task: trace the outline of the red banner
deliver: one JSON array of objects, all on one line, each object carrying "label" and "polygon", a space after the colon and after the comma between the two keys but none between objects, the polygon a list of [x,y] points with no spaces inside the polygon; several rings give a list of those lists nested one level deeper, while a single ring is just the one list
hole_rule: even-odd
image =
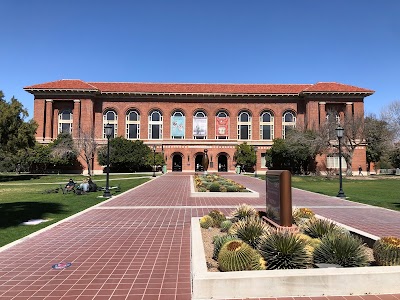
[{"label": "red banner", "polygon": [[216,117],[216,136],[226,136],[226,138],[229,134],[229,117]]}]

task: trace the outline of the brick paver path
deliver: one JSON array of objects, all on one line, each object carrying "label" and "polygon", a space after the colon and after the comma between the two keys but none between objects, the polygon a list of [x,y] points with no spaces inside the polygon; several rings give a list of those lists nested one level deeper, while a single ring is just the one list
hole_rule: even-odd
[{"label": "brick paver path", "polygon": [[[194,216],[202,216],[215,207],[227,212],[239,204],[244,202],[260,208],[265,207],[265,185],[263,181],[242,175],[225,175],[260,193],[260,198],[228,198],[190,197],[190,174],[169,173],[106,202],[47,231],[0,252],[0,300],[45,300],[128,299],[191,299],[190,272],[190,219]],[[316,213],[378,236],[389,235],[400,236],[400,213],[294,189],[293,194],[293,205],[312,208]],[[310,299],[361,300],[400,299],[400,295],[360,296],[339,297],[314,297]],[[52,270],[52,265],[60,262],[72,262],[71,267],[61,270]]]}]

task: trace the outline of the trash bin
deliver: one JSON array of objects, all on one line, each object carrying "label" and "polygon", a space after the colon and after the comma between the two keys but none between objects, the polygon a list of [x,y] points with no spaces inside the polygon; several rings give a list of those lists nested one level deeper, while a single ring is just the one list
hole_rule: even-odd
[{"label": "trash bin", "polygon": [[162,169],[162,173],[164,174],[167,173],[167,165],[163,165]]},{"label": "trash bin", "polygon": [[236,174],[240,174],[240,166],[236,166]]}]

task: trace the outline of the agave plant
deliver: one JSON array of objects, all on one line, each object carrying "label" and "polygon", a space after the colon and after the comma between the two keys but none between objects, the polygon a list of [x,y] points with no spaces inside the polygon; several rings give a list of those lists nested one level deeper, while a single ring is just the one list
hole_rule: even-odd
[{"label": "agave plant", "polygon": [[250,245],[254,248],[256,248],[262,235],[268,234],[272,231],[272,227],[265,222],[257,216],[250,216],[233,223],[231,227],[229,228],[228,233],[232,235],[236,235],[236,236]]},{"label": "agave plant", "polygon": [[303,229],[304,233],[308,235],[313,238],[320,238],[329,233],[342,231],[341,230],[336,224],[329,220],[325,219],[310,219],[309,221],[305,223]]},{"label": "agave plant", "polygon": [[265,269],[265,261],[257,251],[252,248],[252,247],[241,240],[236,239],[225,243],[221,248],[218,255],[218,261],[219,267],[221,271],[232,271],[255,270],[260,270]]},{"label": "agave plant", "polygon": [[217,235],[213,237],[214,250],[213,251],[213,259],[217,260],[219,252],[221,248],[226,242],[239,239],[235,236],[229,235],[225,235],[219,236]]},{"label": "agave plant", "polygon": [[339,232],[332,232],[321,237],[321,243],[315,247],[313,254],[314,262],[317,263],[321,263],[336,264],[345,267],[361,267],[369,264],[365,248],[361,239],[350,234]]},{"label": "agave plant", "polygon": [[373,253],[375,260],[378,265],[385,266],[389,266],[400,265],[400,239],[395,237],[383,237],[376,241],[373,246]]},{"label": "agave plant", "polygon": [[237,207],[231,212],[231,216],[236,220],[240,220],[244,218],[257,215],[257,213],[256,209],[249,205],[243,203]]},{"label": "agave plant", "polygon": [[213,219],[213,226],[216,227],[220,227],[221,222],[225,220],[226,220],[226,218],[224,214],[221,211],[217,210],[211,210],[208,215]]},{"label": "agave plant", "polygon": [[213,220],[211,216],[207,215],[203,216],[200,220],[200,225],[202,228],[206,228],[206,229],[213,226],[214,221]]},{"label": "agave plant", "polygon": [[258,248],[261,254],[267,262],[267,269],[304,269],[310,267],[312,263],[312,258],[310,252],[306,249],[307,243],[297,235],[289,232],[275,232],[262,237]]}]

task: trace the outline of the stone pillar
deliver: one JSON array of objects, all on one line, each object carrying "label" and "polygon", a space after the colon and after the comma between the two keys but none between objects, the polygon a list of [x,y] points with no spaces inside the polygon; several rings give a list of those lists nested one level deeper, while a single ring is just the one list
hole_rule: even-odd
[{"label": "stone pillar", "polygon": [[80,134],[80,124],[81,106],[81,101],[79,100],[74,100],[73,116],[72,133],[73,138],[79,138]]},{"label": "stone pillar", "polygon": [[47,99],[44,101],[46,102],[45,109],[45,135],[44,139],[47,143],[48,142],[52,141],[53,136],[52,132],[53,126],[53,100]]}]

